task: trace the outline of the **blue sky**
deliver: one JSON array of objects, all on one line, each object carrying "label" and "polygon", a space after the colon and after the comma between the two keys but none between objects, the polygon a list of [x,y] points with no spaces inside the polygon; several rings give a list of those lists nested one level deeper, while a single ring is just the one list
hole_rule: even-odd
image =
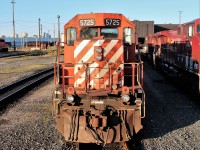
[{"label": "blue sky", "polygon": [[[157,24],[170,23],[179,23],[179,11],[183,11],[181,15],[181,21],[182,23],[190,21],[195,19],[200,16],[200,3],[199,5],[200,0],[15,0],[15,18],[16,34],[20,34],[18,35],[21,36],[22,32],[27,32],[29,36],[31,36],[38,33],[38,18],[41,18],[41,23],[43,27],[42,32],[49,32],[53,37],[54,25],[55,23],[56,32],[57,34],[57,15],[60,15],[61,27],[61,32],[63,32],[63,25],[73,17],[74,15],[82,13],[99,12],[103,12],[120,13],[124,15],[131,20],[153,21]],[[11,0],[0,0],[0,36],[4,35],[11,36],[13,32],[12,21],[12,7]]]}]

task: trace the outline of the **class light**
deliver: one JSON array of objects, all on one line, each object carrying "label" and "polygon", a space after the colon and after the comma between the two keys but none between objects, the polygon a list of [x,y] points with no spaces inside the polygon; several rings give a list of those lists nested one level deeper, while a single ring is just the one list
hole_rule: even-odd
[{"label": "class light", "polygon": [[97,49],[96,47],[96,52],[100,54],[101,53],[103,52],[103,49],[99,47]]},{"label": "class light", "polygon": [[102,60],[102,56],[101,55],[97,55],[96,58],[99,62],[100,61]]},{"label": "class light", "polygon": [[115,84],[113,84],[112,87],[113,90],[116,90],[117,89],[117,85]]},{"label": "class light", "polygon": [[129,102],[130,100],[130,96],[125,94],[126,95],[122,95],[122,100],[125,102]]},{"label": "class light", "polygon": [[70,103],[74,102],[74,96],[72,95],[68,95],[67,97],[67,101]]}]

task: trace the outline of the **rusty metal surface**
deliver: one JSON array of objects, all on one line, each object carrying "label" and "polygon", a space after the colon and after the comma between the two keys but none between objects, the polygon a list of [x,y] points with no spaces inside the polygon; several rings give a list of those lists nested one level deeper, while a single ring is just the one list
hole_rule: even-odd
[{"label": "rusty metal surface", "polygon": [[[143,62],[139,63],[126,63],[130,66],[128,71],[135,75],[131,77],[131,86],[124,86],[120,88],[113,90],[111,85],[105,89],[100,89],[92,90],[94,89],[75,88],[70,85],[63,85],[55,92],[54,105],[54,115],[57,123],[56,127],[59,131],[64,137],[66,141],[74,142],[79,143],[92,143],[103,144],[121,142],[129,141],[133,136],[143,128],[141,124],[141,118],[145,117],[145,97],[144,92],[142,88],[143,80]],[[130,102],[123,102],[121,95],[125,95],[130,95]],[[69,95],[72,94],[75,100],[72,104],[67,101],[67,95]]]},{"label": "rusty metal surface", "polygon": [[67,106],[67,102],[63,102],[60,106],[62,108],[60,112],[56,118],[57,125],[56,127],[64,136],[67,141],[77,142],[84,143],[102,143],[102,144],[118,142],[127,141],[131,139],[131,137],[141,129],[142,129],[140,111],[136,106],[127,106],[123,104],[121,100],[117,99],[110,99],[101,104],[91,105],[91,100],[83,100],[83,106]]},{"label": "rusty metal surface", "polygon": [[[142,129],[141,118],[145,116],[145,95],[143,89],[143,65],[135,51],[136,41],[135,24],[134,24],[121,14],[97,13],[98,14],[93,13],[91,14],[81,14],[77,15],[71,20],[64,27],[67,32],[68,33],[64,35],[67,42],[69,39],[69,34],[75,34],[75,32],[70,32],[76,30],[77,39],[66,43],[64,49],[64,62],[55,64],[55,82],[56,84],[53,101],[54,107],[53,114],[56,121],[56,127],[64,137],[66,141],[78,143],[95,143],[104,145],[108,143],[122,143],[131,139],[138,131]],[[88,26],[83,26],[83,20],[93,22],[92,27]],[[110,25],[121,33],[109,33],[111,29]],[[108,28],[109,32],[105,34],[101,29]],[[89,35],[91,28],[95,30],[95,34]],[[103,22],[108,20],[109,17],[110,24]],[[113,25],[112,21],[116,22]]]}]

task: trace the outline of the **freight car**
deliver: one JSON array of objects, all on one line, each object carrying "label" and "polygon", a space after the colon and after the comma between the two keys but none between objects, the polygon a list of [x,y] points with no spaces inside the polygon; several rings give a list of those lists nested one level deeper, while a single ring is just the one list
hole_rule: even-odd
[{"label": "freight car", "polygon": [[200,93],[200,37],[200,18],[195,20],[178,26],[176,30],[169,30],[158,32],[154,34],[147,37],[148,49],[148,58],[157,69],[161,70],[167,74],[172,77],[182,85],[184,86],[193,93],[199,95]]},{"label": "freight car", "polygon": [[2,37],[1,39],[0,37],[0,52],[8,52],[8,46],[9,46]]},{"label": "freight car", "polygon": [[56,123],[56,128],[64,137],[66,141],[78,143],[96,143],[100,144],[113,143],[117,142],[121,143],[128,141],[142,129],[141,119],[145,117],[145,94],[143,88],[143,62],[138,62],[135,57],[136,35],[136,28],[134,24],[121,14],[103,13],[91,13],[89,14],[78,14],[67,23],[64,26],[64,62],[59,62],[59,58],[55,65],[55,74],[54,78],[56,87],[53,96],[53,113]]}]

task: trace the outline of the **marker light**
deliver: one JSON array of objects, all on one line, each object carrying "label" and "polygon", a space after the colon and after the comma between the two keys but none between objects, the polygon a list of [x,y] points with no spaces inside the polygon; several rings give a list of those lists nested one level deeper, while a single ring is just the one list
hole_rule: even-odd
[{"label": "marker light", "polygon": [[102,56],[101,55],[97,55],[96,58],[99,62],[100,61],[102,60]]},{"label": "marker light", "polygon": [[112,87],[113,90],[116,90],[117,89],[117,85],[115,84],[113,84]]},{"label": "marker light", "polygon": [[68,95],[67,97],[67,101],[70,103],[72,103],[74,100],[74,96],[72,95]]},{"label": "marker light", "polygon": [[125,102],[129,102],[130,98],[130,96],[125,94],[126,95],[122,95],[122,100]]},{"label": "marker light", "polygon": [[100,52],[101,54],[103,50],[101,49],[103,48],[98,47],[97,49],[96,47],[96,52],[100,54]]}]

